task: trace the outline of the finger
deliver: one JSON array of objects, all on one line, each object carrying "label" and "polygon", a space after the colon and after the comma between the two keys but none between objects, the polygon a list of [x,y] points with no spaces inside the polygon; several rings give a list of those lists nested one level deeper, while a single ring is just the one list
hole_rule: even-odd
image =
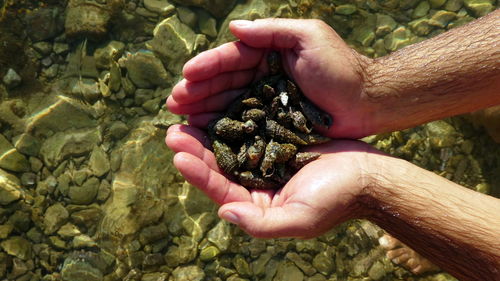
[{"label": "finger", "polygon": [[[283,48],[285,49],[299,47],[306,43],[309,47],[313,47],[321,41],[321,28],[316,28],[320,25],[324,25],[320,21],[310,20],[276,19],[259,19],[254,21],[238,20],[230,22],[229,26],[232,33],[244,43],[250,46],[258,48],[274,48],[278,49]],[[315,36],[310,35],[315,33]],[[314,40],[311,38],[317,38]]]},{"label": "finger", "polygon": [[192,126],[199,128],[206,128],[211,121],[221,116],[221,113],[211,112],[213,113],[204,113],[192,115],[188,116],[188,123]]},{"label": "finger", "polygon": [[174,86],[171,96],[178,104],[187,104],[199,101],[212,95],[228,90],[241,88],[250,83],[253,79],[255,74],[255,70],[243,70],[233,72],[223,73],[207,80],[192,82],[184,79]]},{"label": "finger", "polygon": [[166,137],[166,145],[170,148],[175,152],[185,152],[190,154],[200,159],[211,169],[217,172],[221,172],[217,164],[214,154],[208,149],[201,144],[197,139],[190,135],[186,133],[179,131],[174,132],[170,132]]},{"label": "finger", "polygon": [[250,193],[243,187],[229,180],[221,174],[213,170],[204,162],[199,158],[184,152],[180,152],[175,155],[173,161],[176,167],[188,182],[197,187],[209,196],[212,200],[221,205],[235,202],[250,201],[251,199]]},{"label": "finger", "polygon": [[221,73],[248,69],[256,67],[263,57],[264,50],[250,47],[240,42],[230,42],[213,49],[201,53],[186,63],[183,69],[183,74],[186,79],[193,82],[209,79]]},{"label": "finger", "polygon": [[211,143],[206,133],[198,128],[192,126],[180,124],[175,124],[171,126],[170,126],[167,131],[167,136],[176,132],[182,132],[187,134],[191,136],[201,143],[205,148],[210,149],[211,147]]},{"label": "finger", "polygon": [[308,231],[316,228],[314,221],[311,218],[311,209],[305,205],[296,203],[289,204],[276,207],[267,208],[259,206],[252,202],[237,202],[223,205],[219,210],[218,214],[222,218],[228,221],[236,224],[246,232],[252,236],[259,238],[294,237],[309,237]]},{"label": "finger", "polygon": [[207,112],[220,111],[224,110],[234,99],[243,93],[243,90],[229,90],[231,91],[226,91],[199,101],[187,104],[179,104],[171,95],[167,99],[167,107],[169,111],[175,114],[195,114]]}]

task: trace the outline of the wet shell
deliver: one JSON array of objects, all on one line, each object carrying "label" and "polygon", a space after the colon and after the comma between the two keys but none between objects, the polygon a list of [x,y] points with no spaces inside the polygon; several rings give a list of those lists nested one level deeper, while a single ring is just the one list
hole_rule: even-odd
[{"label": "wet shell", "polygon": [[292,126],[292,118],[291,114],[281,107],[279,107],[276,116],[276,120],[278,123],[286,128],[291,128]]},{"label": "wet shell", "polygon": [[308,144],[306,145],[314,145],[326,143],[332,140],[331,139],[331,138],[318,134],[310,133],[311,134],[306,134],[298,132],[296,134],[303,140]]},{"label": "wet shell", "polygon": [[252,189],[278,189],[280,186],[280,184],[270,179],[267,179],[260,176],[256,173],[251,171],[244,171],[246,172],[239,173],[238,178],[239,181],[242,185]]},{"label": "wet shell", "polygon": [[245,121],[252,120],[257,122],[258,121],[263,120],[266,116],[266,112],[263,110],[255,108],[253,108],[243,112],[242,116],[242,120]]},{"label": "wet shell", "polygon": [[291,159],[288,163],[289,165],[297,170],[301,169],[304,166],[313,161],[317,159],[321,156],[321,153],[313,152],[300,152],[295,155],[295,157]]},{"label": "wet shell", "polygon": [[277,94],[273,87],[269,85],[265,84],[262,89],[263,98],[267,100],[273,99]]},{"label": "wet shell", "polygon": [[315,126],[325,129],[329,129],[333,122],[333,121],[330,115],[324,112],[320,109],[310,102],[306,100],[303,100],[299,102],[299,103],[302,110],[307,119]]},{"label": "wet shell", "polygon": [[263,105],[262,101],[259,99],[255,97],[252,97],[242,100],[242,104],[250,108],[261,108]]},{"label": "wet shell", "polygon": [[225,140],[230,141],[234,141],[243,140],[244,136],[247,126],[248,127],[245,123],[225,117],[217,121],[213,127],[215,134]]},{"label": "wet shell", "polygon": [[304,133],[309,134],[311,131],[311,129],[307,127],[307,120],[305,116],[299,111],[292,111],[291,114],[291,119],[294,127],[300,131]]},{"label": "wet shell", "polygon": [[239,164],[237,156],[228,145],[224,143],[214,139],[212,145],[218,166],[222,168],[227,174],[233,174],[236,170],[238,168]]},{"label": "wet shell", "polygon": [[247,168],[249,169],[253,169],[257,168],[262,157],[264,155],[266,144],[263,139],[259,136],[255,136],[255,138],[254,142],[250,145],[246,151],[247,155]]},{"label": "wet shell", "polygon": [[296,146],[292,144],[282,144],[275,142],[271,140],[266,147],[264,157],[260,169],[262,173],[265,177],[273,174],[273,165],[276,163],[283,163],[287,161],[296,154],[297,150]]},{"label": "wet shell", "polygon": [[266,122],[266,126],[265,131],[266,133],[269,137],[285,143],[290,143],[298,145],[306,145],[307,143],[293,132],[292,131],[277,123],[276,121],[272,120],[267,120]]}]

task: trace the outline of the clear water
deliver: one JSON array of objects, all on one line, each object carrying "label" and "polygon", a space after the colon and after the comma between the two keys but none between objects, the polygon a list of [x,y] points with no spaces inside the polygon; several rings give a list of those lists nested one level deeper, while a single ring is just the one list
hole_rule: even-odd
[{"label": "clear water", "polygon": [[[0,4],[0,78],[8,76],[0,86],[0,177],[3,191],[0,201],[0,279],[11,280],[394,280],[455,280],[444,272],[416,276],[387,260],[376,239],[384,232],[368,221],[350,221],[317,238],[308,240],[280,239],[255,239],[216,217],[217,207],[195,188],[187,184],[171,164],[173,154],[164,144],[165,127],[185,121],[182,117],[172,115],[163,108],[163,102],[179,77],[182,64],[198,52],[233,39],[227,29],[228,20],[239,18],[284,17],[322,19],[334,28],[353,48],[368,56],[379,57],[472,20],[480,14],[458,0],[436,1],[303,1],[191,1],[195,3],[212,3],[204,6],[187,6],[176,2],[139,0],[61,1],[20,1],[2,0]],[[365,138],[374,146],[478,191],[500,196],[500,156],[498,147],[477,122],[477,116],[461,116],[399,132]],[[155,26],[171,16],[177,17],[174,26],[186,46],[164,54],[148,51],[148,43],[153,37]],[[413,21],[432,16],[440,9],[454,14],[454,19],[441,22],[442,26],[419,26]],[[436,140],[447,140],[451,145],[436,145]],[[435,126],[445,129],[443,134],[436,134]],[[491,1],[493,10],[499,1]],[[396,28],[403,36],[394,36]],[[11,68],[16,74],[7,75]]]}]

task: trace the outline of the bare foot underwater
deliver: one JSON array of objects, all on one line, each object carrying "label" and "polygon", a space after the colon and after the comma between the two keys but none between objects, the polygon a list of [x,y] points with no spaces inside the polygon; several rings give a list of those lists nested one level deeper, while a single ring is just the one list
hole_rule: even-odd
[{"label": "bare foot underwater", "polygon": [[409,270],[416,275],[431,272],[435,272],[441,269],[435,265],[430,261],[423,257],[408,246],[404,244],[400,241],[393,237],[388,234],[384,234],[379,240],[380,246],[387,250],[386,255],[394,264],[400,265]]}]

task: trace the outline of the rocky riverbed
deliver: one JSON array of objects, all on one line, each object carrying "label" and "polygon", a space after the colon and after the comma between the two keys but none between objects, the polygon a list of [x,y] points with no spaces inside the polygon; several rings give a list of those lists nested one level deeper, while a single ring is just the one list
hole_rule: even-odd
[{"label": "rocky riverbed", "polygon": [[[293,280],[455,280],[445,273],[416,276],[387,260],[377,241],[383,230],[368,221],[351,221],[318,238],[308,240],[251,238],[235,227],[217,218],[215,205],[182,178],[171,164],[172,154],[163,143],[165,130],[170,125],[184,122],[183,118],[169,113],[162,106],[172,87],[179,80],[182,65],[197,53],[233,39],[227,28],[230,19],[274,17],[319,18],[331,25],[352,46],[366,55],[378,57],[466,23],[497,8],[499,0],[449,0],[333,1],[291,0],[287,1],[195,0],[184,1],[150,0],[41,0],[0,0],[0,279],[21,281],[30,280],[140,280],[149,281],[172,280]],[[432,122],[412,129],[368,137],[363,140],[380,149],[407,160],[477,191],[500,197],[500,149],[480,125],[493,132],[491,113],[485,112]]]}]

